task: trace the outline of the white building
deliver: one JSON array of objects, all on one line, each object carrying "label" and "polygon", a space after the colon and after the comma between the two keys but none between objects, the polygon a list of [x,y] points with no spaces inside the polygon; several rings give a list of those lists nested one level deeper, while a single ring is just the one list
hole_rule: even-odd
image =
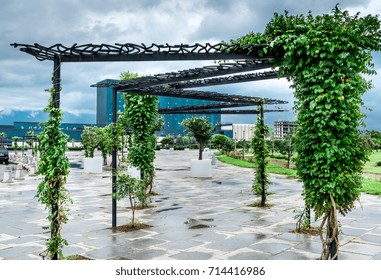
[{"label": "white building", "polygon": [[252,139],[255,128],[255,125],[253,124],[232,124],[232,127],[233,139],[237,141],[242,140],[242,139],[247,140],[247,141]]},{"label": "white building", "polygon": [[295,122],[285,121],[275,121],[274,124],[274,138],[279,139],[283,139],[285,135],[292,131],[293,130],[294,132],[297,127],[297,125]]}]

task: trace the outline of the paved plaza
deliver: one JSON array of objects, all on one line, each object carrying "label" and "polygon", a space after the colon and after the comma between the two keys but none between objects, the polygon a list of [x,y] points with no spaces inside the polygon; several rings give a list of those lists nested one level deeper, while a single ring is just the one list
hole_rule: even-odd
[{"label": "paved plaza", "polygon": [[[191,178],[190,173],[190,159],[197,158],[198,151],[157,151],[155,189],[158,195],[151,197],[152,208],[137,210],[137,219],[152,227],[132,232],[116,232],[111,229],[111,173],[109,169],[100,174],[85,174],[80,167],[83,155],[79,152],[67,152],[72,166],[67,184],[73,203],[70,207],[69,222],[63,226],[62,235],[70,244],[64,248],[64,256],[79,254],[94,259],[177,260],[284,260],[318,259],[321,251],[320,237],[316,236],[292,233],[295,228],[297,210],[302,210],[303,202],[301,195],[302,184],[296,180],[291,180],[281,175],[271,174],[268,202],[272,207],[264,208],[248,206],[259,199],[251,193],[253,170],[235,167],[219,162],[213,168],[213,178]],[[41,259],[40,255],[45,249],[45,243],[48,233],[42,227],[47,225],[46,212],[34,197],[40,177],[35,176],[25,176],[23,180],[15,180],[11,183],[0,183],[0,260],[22,259],[20,260]],[[341,248],[339,258],[357,260],[381,259],[381,197],[363,194],[355,209],[345,217],[340,216],[341,230],[340,238]],[[118,202],[118,225],[123,225],[130,221],[131,214],[127,200]]]}]

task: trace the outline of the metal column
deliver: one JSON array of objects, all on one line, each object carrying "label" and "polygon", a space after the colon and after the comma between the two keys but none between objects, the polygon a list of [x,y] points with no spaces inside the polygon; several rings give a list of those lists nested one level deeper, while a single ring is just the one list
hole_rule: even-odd
[{"label": "metal column", "polygon": [[[53,81],[54,95],[52,96],[53,100],[54,108],[59,108],[60,106],[60,98],[61,82],[60,84],[61,78],[61,64],[60,57],[56,56],[54,58],[53,74],[53,78],[52,83]],[[52,223],[57,223],[57,216],[59,211],[59,207],[58,203],[52,205],[52,213],[54,216],[52,220]],[[52,260],[58,260],[58,254],[57,252],[52,256]],[[60,188],[59,184],[56,182],[54,186],[55,189]],[[52,238],[55,234],[52,230],[51,234]]]},{"label": "metal column", "polygon": [[[260,171],[263,173],[261,174],[262,182],[261,181],[262,185],[261,201],[261,205],[262,207],[265,206],[266,200],[266,186],[264,178],[265,178],[265,171],[264,169]],[[264,122],[264,106],[263,102],[262,102],[259,107],[260,107],[260,116],[261,136],[263,137],[263,141],[265,139]]]},{"label": "metal column", "polygon": [[117,160],[117,149],[115,141],[116,132],[117,110],[117,90],[114,86],[113,88],[112,105],[113,112],[112,116],[113,128],[114,139],[113,139],[112,162],[112,227],[116,227],[117,225],[117,204],[116,200],[114,196],[116,192],[115,184],[116,182]]}]

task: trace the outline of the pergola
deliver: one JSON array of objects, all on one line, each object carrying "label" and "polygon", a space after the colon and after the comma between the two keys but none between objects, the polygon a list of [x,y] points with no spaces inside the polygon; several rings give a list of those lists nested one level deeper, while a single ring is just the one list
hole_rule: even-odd
[{"label": "pergola", "polygon": [[[55,93],[54,98],[54,107],[60,108],[61,70],[61,63],[69,63],[135,61],[198,61],[202,60],[215,61],[227,61],[234,60],[234,62],[214,64],[215,65],[139,78],[130,80],[104,84],[96,84],[97,87],[113,87],[113,122],[117,121],[116,97],[118,92],[125,92],[137,94],[145,94],[215,101],[214,103],[194,106],[186,106],[171,108],[159,108],[159,114],[181,114],[185,113],[198,114],[261,114],[263,119],[263,113],[267,112],[284,111],[282,110],[263,110],[263,106],[261,110],[220,110],[225,108],[252,106],[267,104],[271,105],[289,103],[281,100],[205,91],[185,90],[187,88],[191,88],[254,81],[277,78],[277,71],[268,71],[228,76],[237,73],[257,71],[271,67],[272,54],[268,53],[263,56],[258,55],[263,45],[249,45],[238,52],[239,46],[233,46],[222,43],[216,44],[197,44],[189,45],[185,44],[173,45],[166,44],[162,45],[154,44],[147,46],[143,44],[87,44],[81,45],[75,44],[69,47],[58,44],[48,47],[37,44],[22,44],[14,43],[10,45],[33,56],[40,61],[49,60],[53,62],[53,77]],[[112,199],[112,226],[115,227],[117,223],[116,200]],[[114,171],[117,167],[117,152],[114,148],[112,155],[112,165]],[[112,194],[116,191],[114,185],[116,179],[115,172],[113,172]]]}]

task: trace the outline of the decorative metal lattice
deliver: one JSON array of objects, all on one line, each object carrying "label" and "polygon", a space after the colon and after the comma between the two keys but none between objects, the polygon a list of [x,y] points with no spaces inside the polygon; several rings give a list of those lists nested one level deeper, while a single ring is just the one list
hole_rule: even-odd
[{"label": "decorative metal lattice", "polygon": [[181,106],[165,108],[159,108],[159,112],[164,114],[171,113],[178,111],[182,111],[180,112],[191,110],[199,110],[218,109],[227,108],[240,107],[253,106],[258,105],[260,104],[256,102],[250,103],[240,103],[224,102],[221,102],[217,103],[201,104],[197,105]]},{"label": "decorative metal lattice", "polygon": [[172,83],[167,86],[177,88],[189,88],[209,86],[218,85],[238,83],[272,79],[278,78],[278,71],[266,71],[264,72],[248,73],[246,74],[229,76],[225,77],[218,77],[207,79],[199,79],[187,81],[176,83]]},{"label": "decorative metal lattice", "polygon": [[[259,57],[258,52],[264,47],[261,45],[249,45],[244,48],[240,48],[222,43],[214,44],[207,43],[203,44],[198,43],[190,45],[186,44],[171,45],[167,44],[151,44],[151,45],[127,43],[123,44],[117,43],[113,45],[107,44],[85,44],[81,45],[75,44],[69,47],[59,44],[55,44],[49,47],[43,46],[39,44],[25,44],[13,43],[11,46],[20,48],[20,50],[33,56],[40,61],[47,60],[54,60],[55,57],[59,57],[62,62],[108,61],[119,61],[126,60],[135,61],[174,60],[190,60],[199,59],[203,60],[209,57],[209,59],[233,59],[253,57]],[[267,58],[273,57],[268,54]],[[229,48],[229,53],[225,52]]]},{"label": "decorative metal lattice", "polygon": [[[205,66],[201,68],[197,68],[172,72],[137,78],[129,80],[121,80],[118,85],[114,80],[106,83],[99,83],[92,86],[101,87],[105,87],[116,86],[118,90],[126,91],[132,89],[136,89],[165,84],[170,84],[188,81],[193,81],[197,79],[226,75],[242,72],[245,72],[263,69],[272,67],[268,60],[261,61],[259,60],[238,60],[238,61],[227,63],[221,63],[214,65]],[[265,74],[256,74],[256,80],[276,77],[275,74],[263,73]],[[244,77],[236,78],[236,82],[243,81],[246,79],[253,79],[254,75],[255,74]],[[224,79],[220,79],[221,82]]]},{"label": "decorative metal lattice", "polygon": [[[260,110],[186,110],[180,111],[174,110],[173,112],[169,111],[164,111],[159,110],[160,115],[161,114],[235,114],[233,115],[240,114],[260,114]],[[283,112],[288,110],[263,110],[264,113],[275,112]]]},{"label": "decorative metal lattice", "polygon": [[150,87],[139,90],[128,90],[128,93],[131,93],[145,95],[150,95],[165,96],[183,98],[204,100],[217,101],[237,103],[242,104],[246,103],[247,104],[252,104],[250,105],[263,103],[264,104],[284,104],[288,103],[287,101],[258,97],[244,96],[240,95],[220,93],[217,92],[203,91],[187,90],[168,88],[160,87]]}]

